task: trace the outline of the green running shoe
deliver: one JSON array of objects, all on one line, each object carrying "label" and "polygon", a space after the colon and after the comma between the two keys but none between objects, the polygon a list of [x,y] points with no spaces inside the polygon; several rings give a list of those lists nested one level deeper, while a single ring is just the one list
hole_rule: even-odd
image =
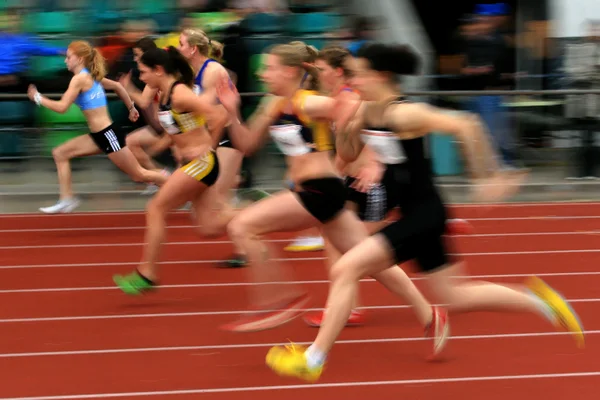
[{"label": "green running shoe", "polygon": [[152,290],[156,289],[156,284],[143,276],[142,276],[137,270],[125,276],[121,275],[114,275],[113,280],[118,287],[125,293],[129,295],[140,295]]}]

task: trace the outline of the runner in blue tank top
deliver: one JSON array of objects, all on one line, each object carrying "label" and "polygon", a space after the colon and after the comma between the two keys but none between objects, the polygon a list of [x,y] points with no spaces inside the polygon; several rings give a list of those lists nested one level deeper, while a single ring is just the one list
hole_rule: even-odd
[{"label": "runner in blue tank top", "polygon": [[74,73],[67,90],[60,100],[51,100],[41,95],[33,85],[29,86],[28,97],[37,104],[59,113],[65,113],[74,103],[80,108],[86,119],[90,133],[72,139],[53,149],[52,153],[56,164],[60,189],[60,200],[53,206],[40,208],[40,211],[47,213],[70,213],[79,206],[80,201],[73,196],[70,163],[72,158],[105,153],[113,163],[137,182],[154,182],[162,186],[167,177],[159,171],[152,171],[142,168],[125,144],[125,133],[115,126],[108,112],[105,89],[114,90],[128,107],[131,121],[137,120],[139,114],[127,93],[119,83],[105,78],[105,67],[102,55],[86,41],[74,41],[69,45],[65,62],[69,70]]},{"label": "runner in blue tank top", "polygon": [[[229,136],[229,126],[227,126],[215,146],[218,158],[221,166],[219,177],[212,190],[213,197],[211,206],[196,211],[196,216],[199,224],[202,228],[204,234],[210,236],[219,236],[223,234],[223,230],[234,216],[234,211],[232,207],[233,194],[241,179],[240,174],[244,154],[237,149]],[[209,38],[201,29],[185,29],[180,36],[179,50],[183,56],[187,58],[196,72],[194,91],[198,94],[215,92],[216,84],[222,75],[229,72],[219,61],[223,55],[223,44]],[[246,258],[241,249],[235,249],[235,254],[231,259],[219,265],[226,267],[242,267],[246,265]],[[218,103],[218,97],[214,94],[215,102]],[[215,209],[219,211],[217,215],[213,214]]]}]

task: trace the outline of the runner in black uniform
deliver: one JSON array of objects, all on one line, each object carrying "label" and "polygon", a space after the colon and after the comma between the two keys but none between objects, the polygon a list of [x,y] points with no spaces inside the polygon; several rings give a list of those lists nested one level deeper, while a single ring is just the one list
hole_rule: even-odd
[{"label": "runner in black uniform", "polygon": [[408,160],[401,164],[387,165],[383,180],[391,187],[396,188],[394,201],[401,207],[402,218],[384,228],[344,254],[332,268],[333,281],[327,303],[328,307],[323,323],[314,342],[306,351],[297,345],[272,348],[267,355],[266,362],[276,373],[312,381],[317,380],[322,373],[326,357],[347,321],[361,278],[384,270],[393,264],[415,259],[418,270],[428,275],[428,282],[442,302],[459,311],[491,310],[524,311],[535,313],[572,332],[579,344],[583,344],[582,327],[576,315],[562,297],[537,278],[530,278],[527,286],[513,288],[493,283],[451,279],[460,272],[461,264],[450,260],[443,238],[446,219],[446,208],[434,183],[430,165],[425,153],[423,137],[430,132],[445,132],[455,135],[464,144],[473,175],[491,185],[476,192],[478,200],[497,201],[509,194],[508,188],[518,186],[524,177],[520,174],[500,172],[486,134],[478,118],[468,114],[450,115],[423,104],[410,104],[400,95],[393,79],[396,74],[413,74],[417,71],[418,58],[410,49],[379,44],[363,46],[356,59],[352,59],[352,84],[366,101],[355,107],[356,113],[353,121],[337,133],[336,149],[343,158],[350,161],[357,156],[365,141],[382,156],[392,156],[402,150]]}]

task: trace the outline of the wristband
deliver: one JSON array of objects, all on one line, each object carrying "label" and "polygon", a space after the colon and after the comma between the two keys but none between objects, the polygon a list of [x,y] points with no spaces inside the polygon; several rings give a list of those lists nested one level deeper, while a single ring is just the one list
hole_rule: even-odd
[{"label": "wristband", "polygon": [[39,106],[41,106],[42,97],[40,93],[38,92],[36,92],[33,97],[34,102]]}]

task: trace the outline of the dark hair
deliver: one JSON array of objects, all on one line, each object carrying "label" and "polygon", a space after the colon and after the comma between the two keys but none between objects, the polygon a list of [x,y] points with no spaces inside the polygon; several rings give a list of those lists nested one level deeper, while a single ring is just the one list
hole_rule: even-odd
[{"label": "dark hair", "polygon": [[147,36],[142,38],[135,43],[134,48],[138,48],[142,50],[142,54],[149,50],[157,48],[157,46],[155,42],[152,38]]},{"label": "dark hair", "polygon": [[364,58],[368,60],[371,68],[376,71],[385,72],[389,72],[401,75],[417,75],[421,66],[421,61],[419,56],[412,48],[407,45],[389,45],[378,43],[364,44],[358,51],[357,58]]},{"label": "dark hair", "polygon": [[167,73],[177,77],[177,79],[192,88],[194,81],[194,73],[193,69],[185,57],[173,46],[169,46],[167,50],[155,48],[144,52],[140,59],[141,63],[153,69],[159,66],[163,67]]},{"label": "dark hair", "polygon": [[335,45],[330,45],[321,50],[316,58],[324,61],[333,68],[341,68],[345,77],[349,76],[349,72],[346,67],[345,62],[346,58],[351,55],[350,51],[344,47]]}]

